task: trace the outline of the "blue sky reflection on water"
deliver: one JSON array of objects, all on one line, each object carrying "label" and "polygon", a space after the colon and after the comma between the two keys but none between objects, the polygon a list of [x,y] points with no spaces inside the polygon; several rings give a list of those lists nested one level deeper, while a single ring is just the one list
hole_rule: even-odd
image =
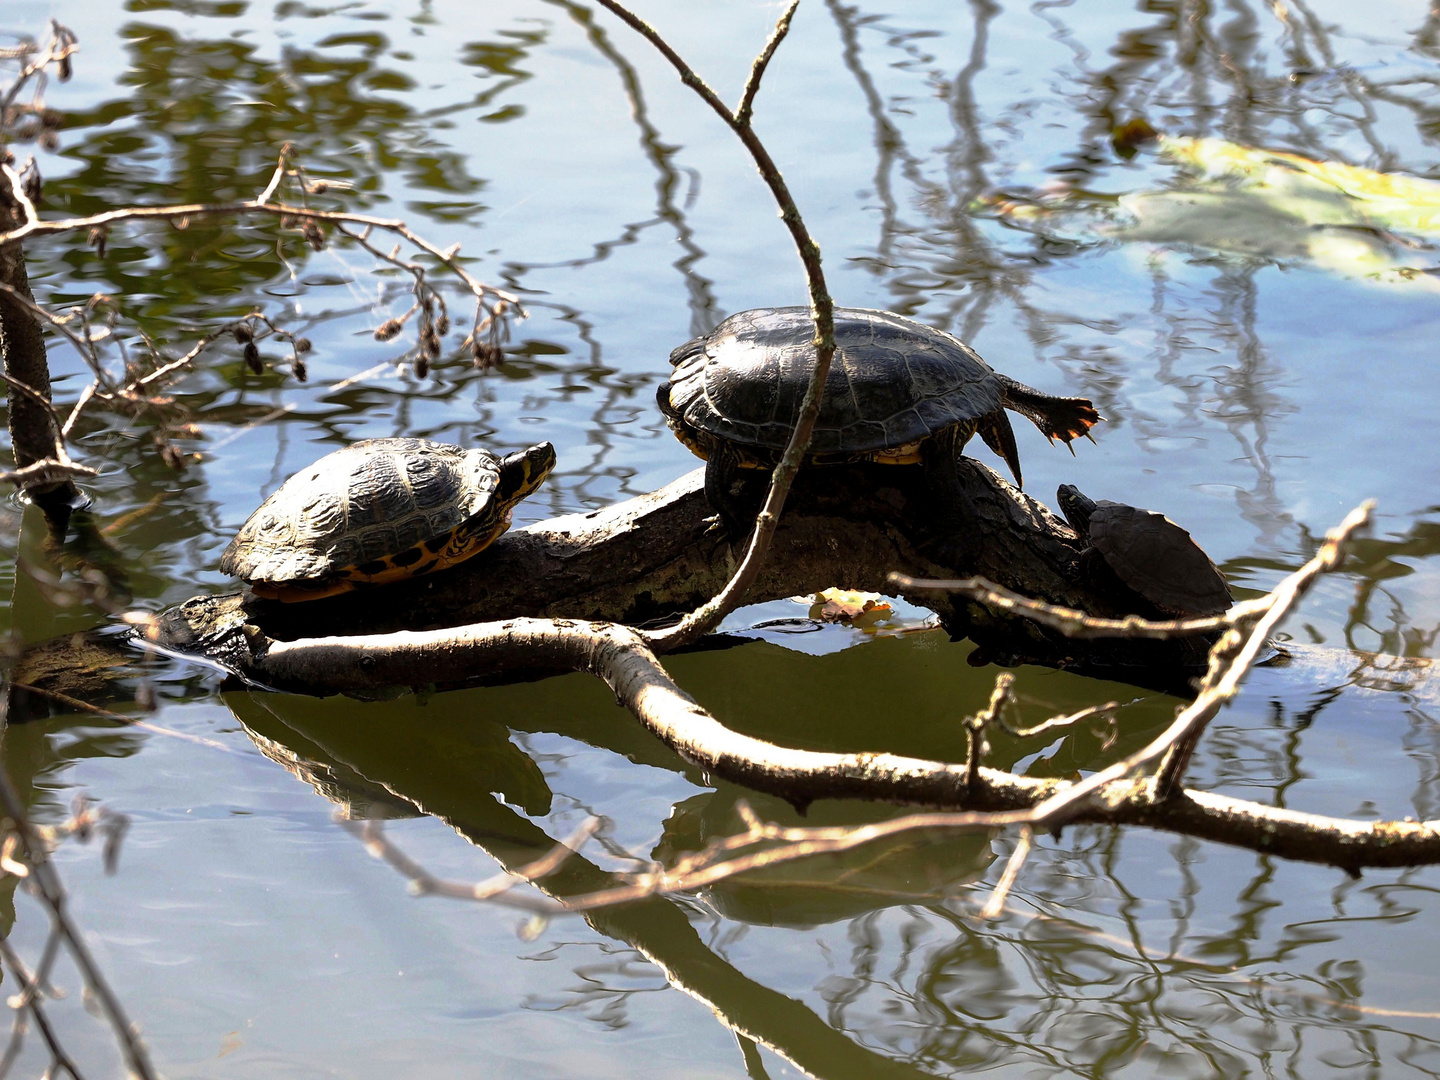
[{"label": "blue sky reflection on water", "polygon": [[[968,837],[800,871],[612,921],[559,920],[524,942],[516,914],[419,899],[329,820],[334,807],[390,817],[389,830],[437,875],[473,879],[524,853],[596,812],[614,822],[598,868],[621,868],[618,850],[669,858],[737,825],[735,791],[668,756],[583,677],[370,705],[231,693],[179,666],[162,678],[159,725],[223,741],[235,754],[64,716],[7,732],[7,757],[53,814],[81,787],[134,818],[119,875],[104,878],[90,849],[61,853],[77,912],[167,1075],[637,1075],[744,1077],[745,1060],[725,1022],[749,1030],[798,1001],[793,1052],[827,1075],[1115,1075],[1436,1073],[1435,958],[1421,931],[1436,911],[1433,870],[1344,875],[1155,834],[1075,830],[1041,845],[1004,920],[989,928],[967,917],[992,848]],[[1023,230],[983,209],[984,198],[1077,188],[1112,196],[1176,185],[1176,169],[1152,154],[1117,155],[1110,129],[1136,116],[1165,131],[1436,178],[1437,28],[1421,4],[1343,5],[912,4],[885,9],[806,0],[767,78],[756,119],[823,248],[833,290],[844,304],[890,308],[959,333],[1001,371],[1054,392],[1089,394],[1109,419],[1074,457],[1017,428],[1029,490],[1046,500],[1059,482],[1164,511],[1190,529],[1241,588],[1268,587],[1361,498],[1378,499],[1378,526],[1347,573],[1328,579],[1286,627],[1309,650],[1290,668],[1261,672],[1204,745],[1193,784],[1320,813],[1437,816],[1437,706],[1426,667],[1364,662],[1345,648],[1432,657],[1440,618],[1440,451],[1432,435],[1436,293],[1335,275],[1292,258]],[[58,241],[28,251],[37,290],[67,300],[114,290],[157,339],[175,348],[206,320],[261,305],[314,340],[309,382],[246,375],[233,349],[178,384],[202,426],[201,461],[178,474],[157,462],[144,423],[96,419],[79,447],[105,467],[95,490],[103,522],[144,509],[115,539],[149,608],[227,586],[214,564],[234,528],[285,476],[347,440],[406,432],[509,449],[550,438],[561,466],[516,521],[596,507],[661,485],[698,464],[666,431],[652,403],[671,348],[738,309],[804,300],[803,280],[771,202],[735,141],[636,36],[584,4],[18,3],[6,5],[6,27],[37,32],[54,15],[82,36],[75,80],[48,92],[68,119],[58,154],[40,154],[50,212],[256,192],[287,139],[314,173],[354,184],[353,207],[404,218],[442,246],[460,242],[478,276],[522,293],[531,316],[513,329],[506,366],[481,377],[456,357],[417,381],[370,332],[409,299],[354,249],[275,257],[273,234],[253,226],[112,237],[108,259]],[[728,723],[794,745],[963,756],[957,716],[983,705],[994,676],[938,634],[905,634],[834,651],[779,640],[674,660],[680,682]],[[1093,734],[994,752],[1038,775],[1073,775],[1139,744],[1173,716],[1174,699],[1025,668],[1027,717],[1117,698],[1125,703],[1118,749]],[[732,102],[778,10],[772,4],[666,3],[642,10]],[[20,584],[6,616],[30,639],[91,624],[89,615],[45,610]],[[103,1056],[105,1039],[72,1000],[59,1013],[79,1052]],[[890,808],[819,805],[811,822],[874,820]],[[24,950],[39,939],[37,914],[20,900],[11,938]],[[55,349],[61,398],[84,383],[76,360]],[[764,816],[798,821],[785,804],[751,797]],[[772,1077],[796,1067],[757,1049]],[[20,522],[8,514],[6,573]]]}]

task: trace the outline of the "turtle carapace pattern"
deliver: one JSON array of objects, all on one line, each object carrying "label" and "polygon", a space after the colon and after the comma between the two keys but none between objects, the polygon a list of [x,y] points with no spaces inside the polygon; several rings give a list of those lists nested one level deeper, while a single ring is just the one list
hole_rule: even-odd
[{"label": "turtle carapace pattern", "polygon": [[557,455],[548,441],[499,459],[488,451],[411,438],[380,438],[361,441],[326,456],[292,476],[249,517],[220,559],[220,570],[245,580],[257,596],[285,601],[317,599],[369,584],[380,584],[427,573],[460,563],[483,550],[509,527],[513,506],[538,488],[554,466]]},{"label": "turtle carapace pattern", "polygon": [[[1022,473],[1007,408],[1027,417],[1051,440],[1072,441],[1101,419],[1089,399],[1058,397],[1039,392],[991,369],[969,346],[947,333],[891,312],[839,307],[834,311],[836,346],[806,462],[818,465],[853,463],[925,464],[937,477],[944,496],[953,495],[957,483],[945,480],[970,437],[976,433],[1006,462],[1019,485]],[[732,535],[744,535],[754,515],[736,508],[731,493],[734,468],[773,469],[791,435],[814,364],[813,325],[809,307],[752,309],[730,316],[712,332],[688,342],[671,353],[672,376],[658,388],[657,401],[676,437],[707,462],[706,493]]]},{"label": "turtle carapace pattern", "polygon": [[1185,529],[1159,513],[1105,500],[1091,500],[1071,484],[1058,487],[1057,504],[1082,543],[1087,545],[1081,556],[1082,568],[1098,557],[1121,582],[1166,614],[1183,617],[1203,617],[1223,614],[1234,601],[1223,575]]}]

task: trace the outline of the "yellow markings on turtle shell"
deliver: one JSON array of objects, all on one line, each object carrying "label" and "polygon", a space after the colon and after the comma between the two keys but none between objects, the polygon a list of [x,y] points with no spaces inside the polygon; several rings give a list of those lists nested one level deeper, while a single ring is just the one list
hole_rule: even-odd
[{"label": "yellow markings on turtle shell", "polygon": [[506,511],[489,524],[468,522],[447,533],[413,546],[401,552],[338,571],[335,576],[308,583],[303,581],[280,583],[253,580],[250,584],[255,596],[289,603],[324,598],[341,594],[363,586],[384,584],[441,570],[462,563],[491,545],[510,525],[510,513]]},{"label": "yellow markings on turtle shell", "polygon": [[[863,454],[840,452],[806,455],[810,463],[821,466],[869,462],[887,465],[910,465],[923,463],[922,440],[917,440],[898,447],[886,448]],[[736,463],[741,468],[770,470],[774,468],[773,463],[755,457],[741,456]],[[692,442],[681,435],[681,441],[699,456],[708,460],[708,455],[700,451]],[[740,447],[742,454],[749,448]]]},{"label": "yellow markings on turtle shell", "polygon": [[709,451],[690,435],[687,428],[672,425],[672,430],[686,448],[703,460],[709,460]]},{"label": "yellow markings on turtle shell", "polygon": [[900,447],[881,449],[868,456],[868,460],[883,464],[905,465],[910,464],[919,464],[924,460],[921,451],[921,441],[918,440]]}]

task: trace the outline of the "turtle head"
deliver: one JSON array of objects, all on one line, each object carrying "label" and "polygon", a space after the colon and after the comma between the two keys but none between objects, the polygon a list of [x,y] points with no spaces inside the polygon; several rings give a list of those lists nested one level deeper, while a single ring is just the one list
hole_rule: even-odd
[{"label": "turtle head", "polygon": [[1057,505],[1072,528],[1081,539],[1088,539],[1091,516],[1096,508],[1096,503],[1085,495],[1074,485],[1062,484],[1057,490]]},{"label": "turtle head", "polygon": [[494,496],[502,505],[509,506],[529,496],[540,486],[556,464],[557,457],[553,445],[547,441],[508,455],[501,460],[499,467],[500,476]]}]

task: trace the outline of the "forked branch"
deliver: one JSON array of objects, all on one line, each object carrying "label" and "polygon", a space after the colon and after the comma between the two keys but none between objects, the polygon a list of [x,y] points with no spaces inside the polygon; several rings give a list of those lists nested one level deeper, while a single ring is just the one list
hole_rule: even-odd
[{"label": "forked branch", "polygon": [[780,208],[780,216],[788,228],[806,274],[815,329],[815,364],[792,435],[771,478],[771,483],[745,555],[723,590],[673,627],[645,634],[650,647],[662,652],[690,644],[714,629],[728,613],[738,607],[754,582],[765,559],[793,480],[808,448],[819,411],[823,389],[835,349],[833,305],[825,280],[818,243],[811,237],[783,177],[751,124],[754,100],[769,62],[786,35],[799,0],[792,0],[754,63],[739,106],[734,113],[653,27],[614,0],[598,0],[606,8],[648,40],[676,69],[683,83],[695,91],[735,133],[750,154]]}]

